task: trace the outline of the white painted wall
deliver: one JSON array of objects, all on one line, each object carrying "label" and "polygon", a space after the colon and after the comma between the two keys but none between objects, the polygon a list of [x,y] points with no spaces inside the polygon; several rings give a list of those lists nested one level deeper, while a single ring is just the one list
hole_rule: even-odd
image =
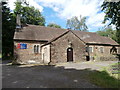
[{"label": "white painted wall", "polygon": [[42,49],[42,57],[43,63],[48,64],[50,61],[50,45],[45,45],[47,46],[43,46]]}]

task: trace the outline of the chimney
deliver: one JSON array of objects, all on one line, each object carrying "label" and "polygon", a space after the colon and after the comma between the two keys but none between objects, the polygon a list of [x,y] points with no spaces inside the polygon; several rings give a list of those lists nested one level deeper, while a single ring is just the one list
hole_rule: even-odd
[{"label": "chimney", "polygon": [[22,28],[21,25],[20,18],[20,14],[17,14],[16,21],[16,31],[18,31]]}]

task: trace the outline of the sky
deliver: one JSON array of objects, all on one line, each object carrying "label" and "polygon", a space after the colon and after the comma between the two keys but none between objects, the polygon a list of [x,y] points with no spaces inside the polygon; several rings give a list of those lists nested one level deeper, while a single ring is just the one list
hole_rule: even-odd
[{"label": "sky", "polygon": [[[26,1],[30,3],[29,4],[30,6],[34,6],[36,9],[40,9],[39,10],[45,18],[46,20],[46,25],[50,23],[55,23],[59,25],[63,28],[67,29],[66,24],[67,19],[69,19],[74,16],[80,17],[81,14],[82,16],[83,17],[87,17],[86,22],[86,24],[88,27],[89,32],[95,32],[104,26],[106,24],[102,24],[102,22],[104,19],[105,14],[102,10],[101,12],[101,8],[100,8],[104,0],[26,0]],[[14,2],[17,0],[8,0],[9,5],[8,6],[12,11],[15,7]],[[23,0],[21,0],[23,1],[25,0]]]}]

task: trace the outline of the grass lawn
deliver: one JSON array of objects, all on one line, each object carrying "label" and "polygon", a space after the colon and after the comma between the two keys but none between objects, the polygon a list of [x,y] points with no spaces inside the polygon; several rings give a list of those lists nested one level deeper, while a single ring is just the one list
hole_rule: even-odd
[{"label": "grass lawn", "polygon": [[120,80],[119,75],[120,77],[119,73],[120,75],[120,66],[119,68],[120,63],[116,63],[114,64],[107,66],[109,67],[104,67],[102,70],[89,73],[88,78],[90,81],[97,85],[101,87],[108,88],[119,88],[120,86]]},{"label": "grass lawn", "polygon": [[2,54],[0,52],[0,58],[2,58]]}]

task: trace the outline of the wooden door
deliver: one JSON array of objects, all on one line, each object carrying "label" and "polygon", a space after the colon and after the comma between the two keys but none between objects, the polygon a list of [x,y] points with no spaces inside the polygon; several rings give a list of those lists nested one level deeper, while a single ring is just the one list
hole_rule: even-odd
[{"label": "wooden door", "polygon": [[67,51],[67,62],[72,62],[73,60],[73,48],[68,48]]}]

